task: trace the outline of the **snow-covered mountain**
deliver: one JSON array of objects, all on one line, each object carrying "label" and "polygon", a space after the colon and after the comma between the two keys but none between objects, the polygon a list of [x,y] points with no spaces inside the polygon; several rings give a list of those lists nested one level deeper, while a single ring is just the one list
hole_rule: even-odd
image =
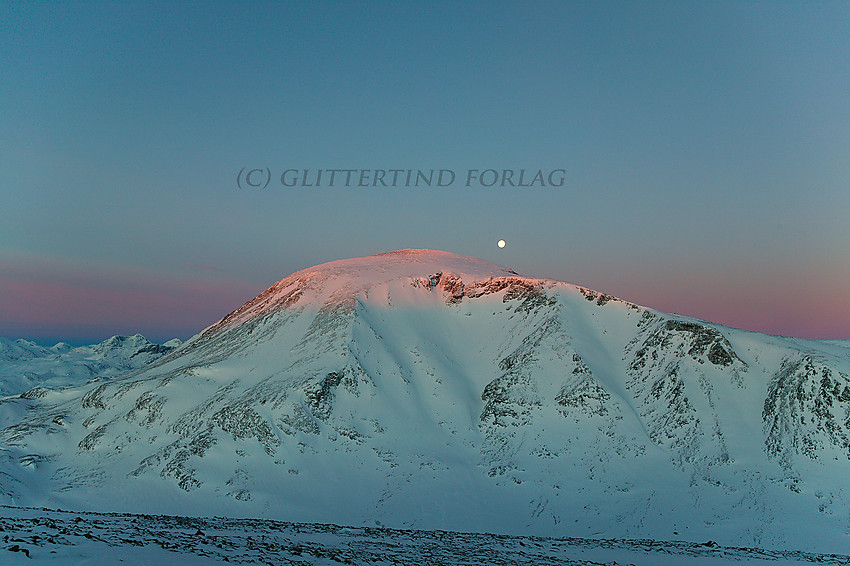
[{"label": "snow-covered mountain", "polygon": [[0,337],[0,396],[20,394],[37,387],[54,389],[86,382],[91,379],[109,377],[140,368],[180,345],[180,339],[173,339],[161,345],[153,343],[140,334],[130,336],[114,336],[98,344],[77,347],[61,342],[49,348],[24,339],[12,340]]},{"label": "snow-covered mountain", "polygon": [[131,373],[105,381],[5,400],[0,408],[20,418],[0,433],[0,503],[129,512],[266,517],[292,521],[558,536],[712,540],[725,544],[846,553],[850,542],[850,342],[814,341],[763,335],[662,313],[567,283],[526,277],[480,260],[437,251],[407,250],[321,265],[287,277],[172,352]]}]

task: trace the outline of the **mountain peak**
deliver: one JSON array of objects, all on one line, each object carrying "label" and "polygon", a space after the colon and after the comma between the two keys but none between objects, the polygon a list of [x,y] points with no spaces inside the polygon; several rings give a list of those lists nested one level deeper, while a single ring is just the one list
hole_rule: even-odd
[{"label": "mountain peak", "polygon": [[431,288],[438,285],[452,294],[462,290],[464,284],[499,278],[522,278],[515,271],[477,258],[437,250],[421,249],[404,249],[374,255],[328,262],[296,272],[279,281],[253,299],[203,331],[200,336],[208,336],[247,322],[265,317],[278,310],[298,304],[302,306],[310,304],[320,307],[353,299],[362,293],[401,282],[403,287],[411,284]]},{"label": "mountain peak", "polygon": [[380,283],[403,277],[419,277],[438,271],[454,273],[459,276],[470,276],[475,279],[495,276],[518,275],[513,270],[476,258],[438,250],[422,249],[404,249],[367,256],[333,261],[302,270],[291,275],[284,280],[312,275],[339,277],[362,280],[366,283]]}]

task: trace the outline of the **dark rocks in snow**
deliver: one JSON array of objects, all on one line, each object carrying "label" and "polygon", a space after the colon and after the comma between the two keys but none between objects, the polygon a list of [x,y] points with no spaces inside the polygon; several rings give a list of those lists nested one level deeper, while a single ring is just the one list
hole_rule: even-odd
[{"label": "dark rocks in snow", "polygon": [[56,510],[3,507],[0,511],[0,526],[6,551],[21,554],[36,562],[52,560],[69,563],[79,561],[131,562],[135,560],[150,560],[149,547],[164,549],[175,563],[201,558],[216,562],[293,565],[314,564],[390,564],[462,566],[586,566],[592,564],[652,564],[657,560],[719,564],[755,561],[760,563],[850,565],[850,556],[844,555],[723,546],[713,541],[698,542],[633,539],[556,538],[431,530],[390,529],[382,527],[346,526],[316,523],[296,523],[257,519],[207,518],[109,513],[74,513]]}]

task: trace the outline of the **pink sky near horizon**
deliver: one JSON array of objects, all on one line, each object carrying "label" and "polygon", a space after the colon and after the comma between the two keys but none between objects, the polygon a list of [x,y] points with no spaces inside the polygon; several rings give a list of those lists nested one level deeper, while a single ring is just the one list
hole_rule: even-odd
[{"label": "pink sky near horizon", "polygon": [[15,269],[0,273],[0,314],[0,335],[9,338],[27,338],[37,342],[61,340],[76,344],[100,341],[113,335],[141,333],[152,340],[160,342],[176,337],[184,339],[203,329],[239,306],[258,292],[256,286],[246,282],[219,278],[200,277],[197,282],[153,274],[140,277],[119,269],[111,270],[103,268],[93,273],[86,274],[80,270],[54,270],[44,265],[24,266],[19,264]]},{"label": "pink sky near horizon", "polygon": [[648,271],[632,272],[627,277],[613,269],[590,275],[592,280],[576,283],[616,295],[626,300],[664,312],[681,314],[737,328],[759,332],[804,338],[833,339],[850,339],[850,273],[841,265],[825,267],[823,263],[787,262],[779,266],[772,264],[766,266],[754,265],[740,260],[728,264],[725,269],[710,265],[698,271],[692,266],[683,270],[666,270],[653,276]]},{"label": "pink sky near horizon", "polygon": [[[261,292],[274,281],[260,282],[234,277],[225,270],[211,265],[187,264],[183,273],[175,274],[149,272],[124,266],[99,265],[77,266],[70,263],[19,259],[15,262],[6,262],[0,273],[0,336],[13,339],[24,338],[49,345],[61,340],[77,344],[97,342],[116,334],[142,334],[159,343],[174,337],[185,339],[218,320]],[[621,273],[595,274],[594,281],[569,281],[665,312],[676,313],[747,330],[805,338],[827,338],[850,339],[850,300],[838,273],[826,274],[820,280],[818,292],[808,292],[800,278],[775,274],[770,287],[765,287],[756,274],[740,271],[736,273],[679,273],[653,279],[643,275],[629,277]],[[824,294],[824,280],[832,283]],[[523,273],[530,276],[543,275],[538,273]]]}]

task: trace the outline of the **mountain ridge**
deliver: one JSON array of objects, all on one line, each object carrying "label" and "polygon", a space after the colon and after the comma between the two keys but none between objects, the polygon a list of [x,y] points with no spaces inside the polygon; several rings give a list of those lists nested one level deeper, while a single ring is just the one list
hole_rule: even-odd
[{"label": "mountain ridge", "polygon": [[500,266],[444,252],[405,250],[329,263],[289,275],[168,354],[124,376],[31,399],[10,399],[0,406],[22,416],[0,433],[0,472],[6,477],[0,497],[14,503],[82,508],[96,499],[104,510],[259,516],[285,520],[561,536],[682,537],[686,539],[825,551],[847,547],[850,509],[842,481],[850,463],[850,362],[842,345],[762,335],[648,309],[584,287],[520,275]]}]

